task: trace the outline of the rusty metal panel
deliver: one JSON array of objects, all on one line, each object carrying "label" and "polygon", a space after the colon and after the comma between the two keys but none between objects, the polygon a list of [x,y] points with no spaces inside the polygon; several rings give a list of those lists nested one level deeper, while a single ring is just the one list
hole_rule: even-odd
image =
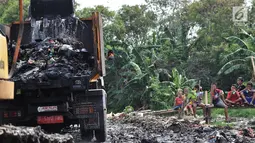
[{"label": "rusty metal panel", "polygon": [[103,28],[102,18],[100,14],[98,12],[98,20],[99,24],[98,22],[99,36],[100,36],[99,39],[100,46],[100,50],[101,56],[100,54],[101,58],[101,63],[100,61],[101,65],[101,76],[105,76],[106,75],[105,64],[105,58],[104,47]]},{"label": "rusty metal panel", "polygon": [[[32,36],[31,38],[32,33],[31,29],[32,30],[30,23],[24,23],[24,29],[22,39],[21,44],[27,44],[31,42]],[[13,24],[12,23],[10,30],[10,39],[11,41],[15,41],[16,43],[18,36],[19,28],[19,24],[17,23]]]},{"label": "rusty metal panel", "polygon": [[72,0],[30,0],[30,8],[31,16],[36,19],[41,19],[41,17],[47,18],[49,19],[53,19],[58,16],[65,17],[66,17],[70,16],[74,14],[74,1]]}]

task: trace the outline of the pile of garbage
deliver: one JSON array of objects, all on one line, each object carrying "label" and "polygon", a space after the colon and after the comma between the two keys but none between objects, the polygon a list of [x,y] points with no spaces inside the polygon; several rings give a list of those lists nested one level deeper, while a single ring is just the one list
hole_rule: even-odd
[{"label": "pile of garbage", "polygon": [[[29,44],[23,45],[21,47],[17,63],[17,67],[15,72],[12,78],[13,81],[18,81],[27,82],[32,80],[36,80],[40,82],[62,78],[68,79],[73,76],[77,76],[90,75],[94,66],[94,57],[90,55],[90,54],[87,50],[82,43],[72,38],[52,38],[48,37],[42,41],[37,41]],[[12,57],[15,47],[14,45],[9,47],[10,66]]]},{"label": "pile of garbage", "polygon": [[234,128],[230,127],[218,127],[205,125],[201,123],[201,120],[195,119],[184,119],[180,120],[175,117],[164,117],[149,115],[143,117],[139,116],[126,115],[124,118],[122,114],[118,115],[120,120],[116,120],[116,113],[115,117],[110,119],[108,125],[108,141],[115,142],[132,142],[153,143],[157,143],[170,142],[174,143],[176,142],[195,143],[193,142],[202,143],[218,143],[239,142],[248,143],[255,142],[255,139],[253,135],[253,130],[249,128],[239,129]]},{"label": "pile of garbage", "polygon": [[29,142],[38,143],[74,143],[74,141],[73,137],[69,134],[59,135],[61,134],[48,134],[44,133],[42,129],[39,127],[18,127],[10,125],[4,125],[0,127],[0,142],[3,143],[11,142],[20,143],[31,143]]}]

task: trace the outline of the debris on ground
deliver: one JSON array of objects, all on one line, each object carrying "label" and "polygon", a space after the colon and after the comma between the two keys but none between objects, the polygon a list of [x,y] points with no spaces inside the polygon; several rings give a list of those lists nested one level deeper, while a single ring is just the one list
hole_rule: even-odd
[{"label": "debris on ground", "polygon": [[217,127],[206,125],[201,123],[200,119],[190,118],[180,120],[173,116],[169,117],[153,116],[155,115],[138,116],[137,117],[138,113],[134,114],[131,113],[124,117],[118,120],[114,120],[113,118],[108,119],[108,136],[107,141],[112,142],[129,142],[158,143],[168,142],[177,143],[183,143],[181,142],[190,143],[195,143],[193,142],[202,143],[226,143],[230,142],[237,143],[237,142],[250,143],[255,142],[255,139],[248,136],[240,135],[238,132],[238,128],[226,127]]},{"label": "debris on ground", "polygon": [[246,128],[242,130],[238,133],[241,135],[247,136],[248,137],[255,138],[254,132],[253,129],[249,128]]},{"label": "debris on ground", "polygon": [[[107,125],[107,142],[115,142],[138,143],[162,143],[166,142],[173,143],[195,143],[241,143],[255,143],[255,138],[252,137],[253,130],[250,128],[244,128],[239,132],[240,128],[236,126],[237,127],[218,127],[201,124],[201,119],[199,118],[188,117],[181,120],[174,116],[169,117],[155,116],[156,115],[137,116],[138,112],[132,112],[128,114],[121,113],[113,114],[114,113],[108,114]],[[48,134],[44,133],[40,127],[17,127],[9,125],[0,126],[0,142],[12,140],[19,142],[30,143],[28,142],[42,143],[46,142],[57,143],[64,143],[83,142],[80,136],[79,125],[71,126],[64,131],[60,134]],[[249,122],[249,119],[241,119],[246,121]],[[238,117],[237,121],[240,122],[239,119]]]},{"label": "debris on ground", "polygon": [[3,143],[7,142],[9,143],[13,142],[18,143],[74,143],[74,141],[73,137],[69,134],[63,134],[65,135],[57,134],[48,134],[44,133],[42,129],[39,127],[18,127],[10,125],[2,125],[4,126],[0,126],[0,142]]}]

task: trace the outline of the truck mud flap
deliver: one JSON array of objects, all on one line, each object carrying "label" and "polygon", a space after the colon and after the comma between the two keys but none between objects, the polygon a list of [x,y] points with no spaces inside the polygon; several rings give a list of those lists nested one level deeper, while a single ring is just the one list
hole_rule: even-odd
[{"label": "truck mud flap", "polygon": [[82,123],[83,121],[84,128],[89,129],[99,129],[100,127],[100,111],[101,110],[97,109],[97,106],[93,104],[89,103],[85,103],[83,104],[79,104],[74,107],[75,111],[74,109],[75,116],[81,120]]},{"label": "truck mud flap", "polygon": [[85,129],[100,129],[105,128],[106,108],[106,104],[105,100],[106,98],[106,94],[104,90],[100,89],[95,89],[97,90],[89,90],[86,95],[82,96],[83,95],[79,95],[78,100],[75,100],[79,102],[74,105],[74,112],[75,116],[83,122],[83,125]]}]

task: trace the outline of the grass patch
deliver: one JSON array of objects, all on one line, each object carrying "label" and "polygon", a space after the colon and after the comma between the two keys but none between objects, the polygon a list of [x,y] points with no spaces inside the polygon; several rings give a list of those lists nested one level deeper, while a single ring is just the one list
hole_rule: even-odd
[{"label": "grass patch", "polygon": [[[228,113],[230,117],[238,117],[249,118],[253,118],[255,114],[255,108],[247,108],[233,109],[229,108],[231,109],[228,109]],[[218,108],[213,108],[211,112],[212,112],[211,114],[212,118],[216,118],[219,115],[224,115],[222,116],[226,115],[224,113],[224,109]],[[202,110],[198,110],[197,113],[198,115],[202,116],[203,114]]]},{"label": "grass patch", "polygon": [[[230,117],[238,117],[249,118],[253,118],[255,114],[255,108],[245,108],[233,109],[229,108],[228,111]],[[222,116],[226,115],[224,113],[224,109],[222,108],[213,108],[212,111],[211,115],[214,119],[215,118],[219,115],[224,115]],[[208,104],[210,104],[211,98],[210,92],[206,92],[209,94],[207,94]],[[203,114],[202,110],[198,110],[200,111],[197,111],[198,116],[199,115],[203,115]],[[205,102],[205,96],[204,98],[204,104]],[[226,99],[226,92],[225,94],[224,93]]]},{"label": "grass patch", "polygon": [[218,121],[210,123],[214,126],[219,127],[224,127],[228,126],[232,128],[233,126],[234,128],[234,124],[232,123],[228,123],[220,121]]},{"label": "grass patch", "polygon": [[[255,109],[253,108],[242,108],[238,109],[228,109],[228,113],[230,117],[240,117],[249,118],[253,118],[255,114]],[[214,118],[218,116],[219,115],[224,115],[224,109],[223,109],[215,108],[217,109],[213,109],[212,112],[212,117]]]}]

